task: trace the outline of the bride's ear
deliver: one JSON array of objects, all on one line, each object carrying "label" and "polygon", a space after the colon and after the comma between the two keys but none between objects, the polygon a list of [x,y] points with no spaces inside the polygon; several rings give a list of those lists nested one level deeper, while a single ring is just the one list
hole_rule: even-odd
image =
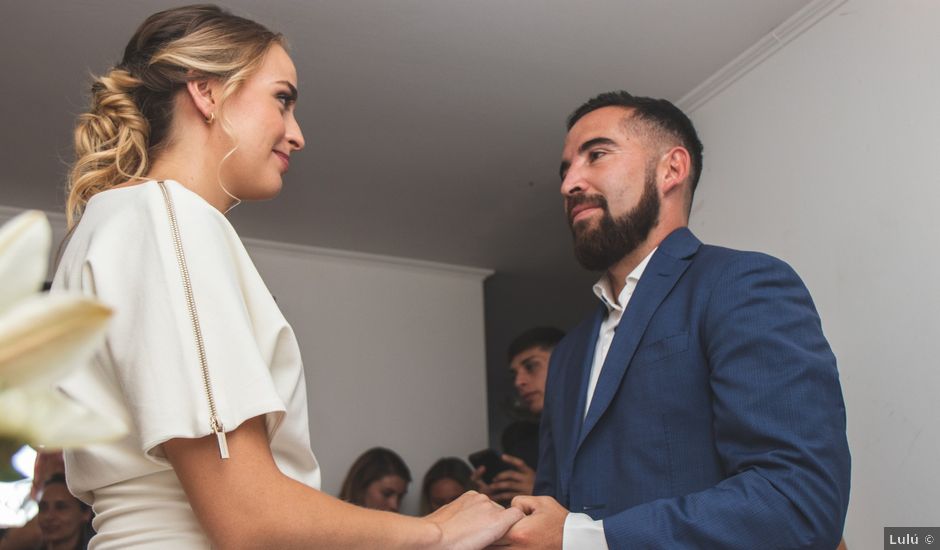
[{"label": "bride's ear", "polygon": [[187,82],[186,88],[190,99],[195,107],[208,123],[215,119],[217,106],[216,99],[214,95],[214,84],[208,79],[195,79]]}]

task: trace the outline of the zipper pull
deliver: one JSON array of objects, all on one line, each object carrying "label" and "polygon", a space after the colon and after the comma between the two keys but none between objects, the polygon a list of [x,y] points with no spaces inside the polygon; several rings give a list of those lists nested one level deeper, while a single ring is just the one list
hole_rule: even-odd
[{"label": "zipper pull", "polygon": [[229,453],[227,445],[226,434],[222,431],[217,431],[216,434],[218,441],[221,459],[229,459]]},{"label": "zipper pull", "polygon": [[217,421],[214,424],[213,429],[217,438],[221,459],[225,460],[230,458],[225,431],[221,423]]}]

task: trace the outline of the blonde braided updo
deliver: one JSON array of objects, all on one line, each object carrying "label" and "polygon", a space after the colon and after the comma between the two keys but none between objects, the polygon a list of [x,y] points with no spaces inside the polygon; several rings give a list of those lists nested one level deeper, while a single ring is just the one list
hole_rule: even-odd
[{"label": "blonde braided updo", "polygon": [[176,94],[191,80],[216,78],[223,82],[223,92],[219,102],[220,107],[261,64],[268,49],[275,44],[284,45],[282,36],[253,21],[236,16],[213,5],[192,5],[159,12],[146,19],[128,43],[122,61],[106,74],[95,79],[91,86],[91,109],[78,117],[74,134],[75,161],[69,175],[67,206],[68,226],[72,228],[81,216],[89,199],[96,194],[125,182],[143,179],[152,163],[153,156],[167,144]]}]

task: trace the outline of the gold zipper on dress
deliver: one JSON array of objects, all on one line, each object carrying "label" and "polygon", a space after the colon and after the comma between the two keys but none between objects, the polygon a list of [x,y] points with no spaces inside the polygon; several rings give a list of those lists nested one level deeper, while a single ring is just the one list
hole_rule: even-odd
[{"label": "gold zipper on dress", "polygon": [[178,224],[172,199],[163,181],[158,182],[162,191],[166,204],[179,268],[181,275],[190,318],[192,323],[202,374],[203,381],[209,407],[210,417],[210,428],[217,438],[221,459],[228,459],[229,455],[224,427],[218,417],[212,390],[205,348],[188,270],[184,255]]}]

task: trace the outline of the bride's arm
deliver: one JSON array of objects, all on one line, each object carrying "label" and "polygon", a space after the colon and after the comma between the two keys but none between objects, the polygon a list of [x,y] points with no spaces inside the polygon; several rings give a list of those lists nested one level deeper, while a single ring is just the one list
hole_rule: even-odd
[{"label": "bride's arm", "polygon": [[456,501],[443,513],[424,518],[417,518],[366,509],[346,503],[302,484],[282,474],[275,463],[269,447],[263,417],[254,417],[227,435],[231,458],[221,461],[216,436],[193,439],[174,439],[164,443],[164,450],[182,484],[193,510],[214,546],[225,549],[258,548],[306,549],[319,548],[387,548],[391,549],[482,548],[495,541],[523,515],[514,508],[504,510],[483,495],[468,493]]}]

